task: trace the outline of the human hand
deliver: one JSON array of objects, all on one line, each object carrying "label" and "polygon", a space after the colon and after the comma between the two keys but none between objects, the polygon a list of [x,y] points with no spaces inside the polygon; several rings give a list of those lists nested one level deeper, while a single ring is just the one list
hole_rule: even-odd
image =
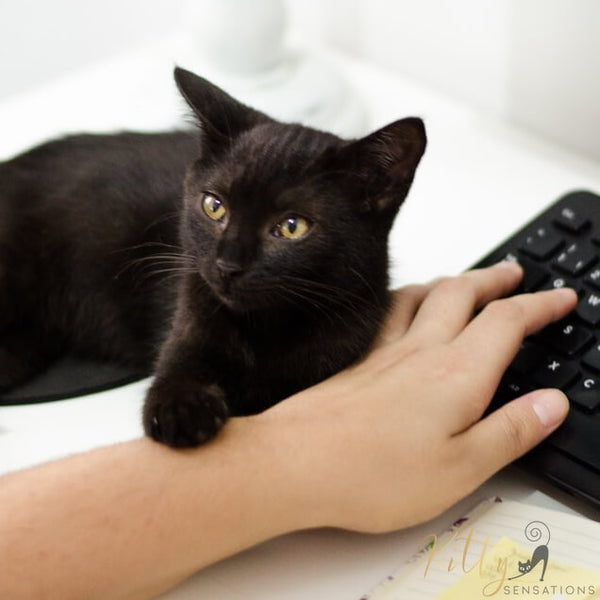
[{"label": "human hand", "polygon": [[396,291],[395,305],[373,351],[364,361],[264,412],[261,418],[279,432],[282,454],[299,485],[290,487],[291,493],[302,493],[289,504],[300,506],[313,525],[326,525],[373,532],[385,531],[413,525],[433,517],[463,497],[504,466],[521,456],[557,428],[568,412],[568,399],[558,390],[537,390],[513,401],[481,419],[502,376],[526,336],[565,316],[577,303],[575,291],[566,289],[520,295],[497,300],[515,288],[523,275],[519,265],[503,263],[490,268],[470,271],[460,276]]},{"label": "human hand", "polygon": [[[92,451],[3,477],[0,487],[0,555],[10,567],[0,580],[1,598],[154,597],[202,567],[275,536],[306,527],[334,526],[377,533],[416,524],[441,512],[552,432],[566,415],[568,404],[563,394],[555,390],[538,391],[522,397],[481,418],[500,379],[524,336],[567,314],[576,304],[576,293],[563,289],[494,301],[514,288],[522,275],[518,266],[505,264],[420,286],[407,287],[395,293],[396,303],[374,349],[362,362],[258,415],[230,418],[217,438],[199,448],[176,450],[145,438]],[[38,557],[32,570],[32,552]]]}]

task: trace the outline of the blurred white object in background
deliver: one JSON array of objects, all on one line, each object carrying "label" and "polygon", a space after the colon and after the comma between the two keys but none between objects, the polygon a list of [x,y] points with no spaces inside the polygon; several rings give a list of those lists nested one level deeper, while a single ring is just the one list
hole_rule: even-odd
[{"label": "blurred white object in background", "polygon": [[276,118],[290,122],[297,122],[336,133],[346,138],[364,134],[365,121],[364,110],[358,96],[332,64],[302,48],[290,49],[285,42],[287,22],[286,9],[283,0],[189,0],[185,14],[186,26],[190,39],[178,60],[181,65],[211,80],[242,101]]}]

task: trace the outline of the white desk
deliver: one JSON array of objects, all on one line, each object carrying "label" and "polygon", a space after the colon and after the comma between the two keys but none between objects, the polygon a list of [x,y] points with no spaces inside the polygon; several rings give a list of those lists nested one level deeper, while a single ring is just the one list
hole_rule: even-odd
[{"label": "white desk", "polygon": [[[426,90],[372,66],[332,56],[364,99],[371,129],[406,115],[420,115],[426,120],[430,143],[412,190],[391,235],[394,284],[427,280],[440,274],[462,272],[518,226],[564,192],[576,188],[600,189],[600,165],[587,161],[549,143],[486,118],[430,90]],[[390,535],[371,536],[328,530],[305,532],[279,538],[204,570],[164,598],[179,600],[197,598],[284,600],[318,598],[336,600],[357,598],[410,556],[423,536],[440,530],[477,501],[472,496],[432,523]],[[171,83],[171,69],[177,57],[166,45],[116,59],[0,104],[0,159],[49,137],[78,130],[104,131],[122,128],[160,129],[181,123],[182,107]],[[110,392],[51,404],[0,408],[0,473],[91,448],[141,436],[139,414],[147,381]],[[534,492],[542,488],[557,500],[586,513],[586,508],[509,467],[474,494],[477,498],[494,494],[548,504],[553,501]]]}]

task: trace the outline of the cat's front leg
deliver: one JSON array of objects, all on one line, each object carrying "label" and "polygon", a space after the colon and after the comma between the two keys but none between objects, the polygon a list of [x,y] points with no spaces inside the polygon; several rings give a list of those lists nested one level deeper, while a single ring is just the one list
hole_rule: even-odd
[{"label": "cat's front leg", "polygon": [[213,438],[223,426],[229,415],[225,393],[218,384],[203,384],[193,380],[165,378],[157,378],[149,389],[145,402],[143,414],[143,423],[146,434],[156,440],[173,447],[192,447],[197,446]]},{"label": "cat's front leg", "polygon": [[146,434],[156,440],[174,447],[194,447],[206,442],[214,437],[224,425],[230,413],[231,404],[223,387],[229,381],[238,381],[242,373],[236,359],[236,352],[242,344],[235,326],[228,315],[223,312],[206,293],[204,285],[199,285],[197,278],[190,276],[184,280],[179,292],[178,303],[170,330],[161,347],[155,369],[155,377],[146,397],[143,413],[143,423]]}]

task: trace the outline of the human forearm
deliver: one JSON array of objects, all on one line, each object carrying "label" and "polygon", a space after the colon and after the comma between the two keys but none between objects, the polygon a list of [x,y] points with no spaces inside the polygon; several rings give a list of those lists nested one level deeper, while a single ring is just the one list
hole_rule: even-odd
[{"label": "human forearm", "polygon": [[281,456],[270,447],[270,436],[256,430],[261,426],[252,419],[233,419],[215,442],[196,450],[175,451],[146,439],[130,442],[63,460],[5,477],[0,484],[0,553],[3,575],[0,579],[0,597],[13,599],[126,598],[149,598],[168,588],[205,565],[271,537],[309,524],[310,511],[297,510],[298,503],[289,496],[296,493],[290,483],[281,480]]}]

